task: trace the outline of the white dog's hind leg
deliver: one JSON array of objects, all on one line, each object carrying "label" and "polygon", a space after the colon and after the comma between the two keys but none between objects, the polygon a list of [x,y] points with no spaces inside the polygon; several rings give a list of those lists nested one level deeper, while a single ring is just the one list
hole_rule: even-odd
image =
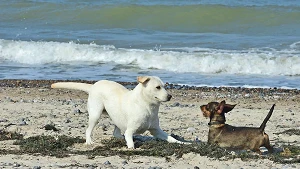
[{"label": "white dog's hind leg", "polygon": [[98,122],[99,119],[104,109],[104,107],[102,103],[99,100],[89,96],[87,106],[88,104],[88,108],[89,118],[88,127],[86,131],[86,144],[93,144],[92,137],[91,139],[92,132],[94,128]]},{"label": "white dog's hind leg", "polygon": [[184,142],[179,141],[174,138],[171,136],[170,136],[165,132],[159,128],[155,129],[153,129],[149,130],[152,135],[156,138],[157,138],[168,141],[170,143],[177,143],[184,144]]},{"label": "white dog's hind leg", "polygon": [[124,134],[125,136],[125,138],[127,145],[128,148],[132,148],[133,150],[134,146],[133,137],[134,132],[131,130],[129,130],[127,129]]},{"label": "white dog's hind leg", "polygon": [[123,138],[125,137],[121,134],[121,130],[116,126],[115,126],[113,134],[115,138]]}]

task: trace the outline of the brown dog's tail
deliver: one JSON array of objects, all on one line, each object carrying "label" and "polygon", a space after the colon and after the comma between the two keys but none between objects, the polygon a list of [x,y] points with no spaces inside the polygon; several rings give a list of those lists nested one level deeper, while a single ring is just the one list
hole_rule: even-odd
[{"label": "brown dog's tail", "polygon": [[275,105],[274,103],[270,110],[268,114],[259,128],[261,132],[263,132],[266,126],[267,121],[269,120],[273,112]]}]

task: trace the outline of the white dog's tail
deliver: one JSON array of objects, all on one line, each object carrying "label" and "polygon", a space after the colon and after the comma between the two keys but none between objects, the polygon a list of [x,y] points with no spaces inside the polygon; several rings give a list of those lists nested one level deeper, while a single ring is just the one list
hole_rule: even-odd
[{"label": "white dog's tail", "polygon": [[70,89],[81,90],[86,92],[89,93],[90,87],[93,85],[91,84],[84,83],[68,82],[57,82],[59,83],[55,83],[51,85],[51,88],[59,88]]}]

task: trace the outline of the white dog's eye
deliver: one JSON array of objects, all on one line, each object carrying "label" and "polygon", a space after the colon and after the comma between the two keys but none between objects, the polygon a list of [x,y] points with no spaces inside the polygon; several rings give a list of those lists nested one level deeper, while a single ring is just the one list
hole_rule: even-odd
[{"label": "white dog's eye", "polygon": [[161,90],[161,86],[160,86],[155,87],[159,90],[160,88]]}]

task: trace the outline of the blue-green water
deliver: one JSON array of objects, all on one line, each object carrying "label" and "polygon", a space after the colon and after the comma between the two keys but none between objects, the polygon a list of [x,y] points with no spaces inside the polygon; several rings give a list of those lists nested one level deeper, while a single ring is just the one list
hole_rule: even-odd
[{"label": "blue-green water", "polygon": [[193,85],[223,86],[270,87],[300,88],[300,1],[272,0],[260,1],[256,0],[240,1],[227,0],[222,1],[166,0],[158,1],[141,0],[129,1],[124,0],[102,1],[94,0],[85,2],[64,0],[44,0],[8,1],[0,0],[0,79],[81,79],[94,80],[107,79],[121,81],[135,81],[135,76],[144,75],[158,75],[166,82]]}]

